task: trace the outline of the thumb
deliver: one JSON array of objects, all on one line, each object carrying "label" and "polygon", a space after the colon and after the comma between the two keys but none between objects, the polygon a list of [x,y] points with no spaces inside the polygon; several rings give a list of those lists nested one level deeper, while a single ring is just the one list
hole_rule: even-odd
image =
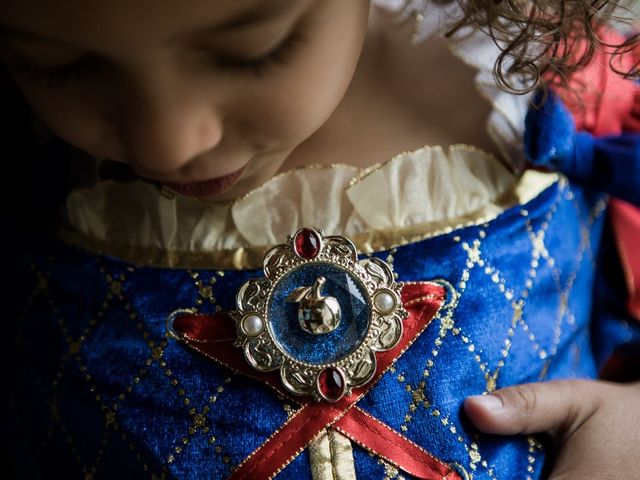
[{"label": "thumb", "polygon": [[463,406],[469,418],[478,429],[487,433],[500,434],[527,434],[541,432],[548,432],[555,435],[561,432],[568,436],[574,431],[596,411],[600,403],[600,390],[598,384],[592,381],[552,381],[547,382],[524,384],[497,390],[493,394],[467,397]]}]

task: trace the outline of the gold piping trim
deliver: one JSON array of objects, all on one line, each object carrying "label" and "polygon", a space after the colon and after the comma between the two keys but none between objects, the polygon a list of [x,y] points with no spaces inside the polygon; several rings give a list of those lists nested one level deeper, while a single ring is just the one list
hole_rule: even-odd
[{"label": "gold piping trim", "polygon": [[[204,203],[208,203],[228,205],[230,206],[252,197],[254,196],[266,188],[266,185],[295,174],[303,170],[332,170],[338,168],[350,170],[352,171],[354,176],[358,174],[359,168],[355,166],[344,163],[323,164],[315,163],[314,164],[302,165],[280,172],[275,175],[263,184],[236,198],[235,199],[223,202],[200,200]],[[374,163],[374,167],[380,165]],[[386,164],[391,160],[387,160]]]},{"label": "gold piping trim", "polygon": [[[562,178],[557,174],[527,170],[514,186],[493,202],[477,210],[458,217],[400,228],[366,232],[351,237],[360,253],[372,253],[398,247],[451,232],[463,228],[482,224],[492,220],[511,207],[526,204]],[[205,252],[196,252],[169,250],[158,248],[116,244],[88,236],[68,228],[62,228],[59,232],[59,238],[66,243],[101,255],[114,256],[134,264],[167,268],[220,269],[257,269],[261,267],[264,255],[272,246],[255,246]]]},{"label": "gold piping trim", "polygon": [[479,156],[478,161],[502,163],[493,154],[475,146],[463,143],[458,143],[445,147],[438,145],[426,145],[415,150],[409,150],[401,152],[390,159],[382,163],[375,164],[361,171],[359,175],[353,178],[349,183],[349,188],[361,182],[374,173],[395,163],[402,162],[408,155],[418,155],[427,152],[436,152],[450,158],[454,153],[459,152],[473,153]]}]

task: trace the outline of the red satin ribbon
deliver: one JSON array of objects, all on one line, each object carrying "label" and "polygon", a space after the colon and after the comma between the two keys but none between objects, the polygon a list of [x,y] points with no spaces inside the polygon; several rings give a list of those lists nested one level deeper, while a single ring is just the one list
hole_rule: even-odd
[{"label": "red satin ribbon", "polygon": [[[440,479],[459,479],[458,473],[453,470],[422,448],[379,420],[373,417],[356,406],[350,410],[349,414],[345,415],[331,426],[339,431],[366,449],[376,453],[384,458],[388,459],[408,473],[419,478]],[[430,472],[429,476],[420,476],[418,472]]]},{"label": "red satin ribbon", "polygon": [[[317,402],[297,397],[293,399],[302,406],[279,429],[238,466],[230,478],[239,479],[272,478],[292,460],[324,429],[331,426],[365,448],[383,457],[409,474],[425,480],[460,479],[459,475],[448,465],[437,459],[395,430],[356,407],[355,403],[367,393],[384,373],[424,330],[444,303],[445,291],[441,285],[425,282],[405,284],[402,293],[403,303],[409,314],[403,325],[403,335],[398,345],[391,350],[377,354],[377,370],[372,382],[362,387],[353,389],[352,393],[335,403]],[[260,373],[253,369],[245,362],[241,350],[232,345],[236,335],[234,321],[226,314],[220,313],[215,315],[189,314],[176,317],[173,323],[173,329],[189,346],[230,369],[265,383],[282,395],[291,398],[290,394],[283,389],[278,373]]]},{"label": "red satin ribbon", "polygon": [[637,247],[640,242],[640,209],[618,199],[612,199],[610,203],[610,212],[613,228],[615,232],[618,251],[620,257],[629,296],[627,306],[628,310],[636,319],[640,320],[640,248]]}]

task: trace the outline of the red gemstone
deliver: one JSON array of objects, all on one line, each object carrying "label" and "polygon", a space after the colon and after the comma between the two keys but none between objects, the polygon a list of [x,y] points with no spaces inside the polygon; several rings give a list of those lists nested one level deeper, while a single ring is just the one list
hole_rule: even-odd
[{"label": "red gemstone", "polygon": [[319,391],[325,399],[331,402],[336,402],[344,395],[346,384],[342,372],[336,368],[328,367],[319,374],[317,382]]},{"label": "red gemstone", "polygon": [[313,230],[305,227],[297,232],[294,239],[294,248],[297,255],[304,259],[313,259],[319,252],[321,243],[319,235]]}]

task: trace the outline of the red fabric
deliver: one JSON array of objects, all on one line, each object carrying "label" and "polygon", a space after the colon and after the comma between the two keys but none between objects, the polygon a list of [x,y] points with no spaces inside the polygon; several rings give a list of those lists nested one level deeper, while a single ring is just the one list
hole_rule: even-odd
[{"label": "red fabric", "polygon": [[613,199],[611,202],[611,219],[616,238],[616,240],[629,295],[627,306],[628,310],[636,319],[640,320],[640,210],[632,205],[621,200]]},{"label": "red fabric", "polygon": [[[640,86],[612,70],[612,66],[622,72],[630,71],[640,60],[640,49],[636,49],[623,55],[612,57],[611,52],[606,50],[596,51],[590,64],[574,73],[566,89],[560,88],[556,89],[573,115],[578,131],[587,131],[597,136],[618,135],[627,131],[640,131]],[[625,40],[619,33],[611,31],[601,33],[603,42],[616,45],[621,43]]]},{"label": "red fabric", "polygon": [[[640,133],[640,85],[621,76],[611,69],[612,64],[617,70],[627,72],[640,62],[640,48],[636,48],[632,51],[615,57],[611,65],[611,54],[605,50],[596,52],[593,61],[585,68],[575,73],[571,80],[569,89],[559,89],[558,92],[573,115],[577,130],[589,132],[596,136],[618,135],[625,132]],[[627,306],[630,314],[640,321],[640,256],[638,246],[640,239],[640,209],[620,200],[612,200],[610,204],[610,212],[616,237],[618,253],[622,261],[629,300]],[[602,34],[604,42],[611,44],[620,44],[624,39],[620,34],[610,31]]]},{"label": "red fabric", "polygon": [[[413,342],[428,325],[444,302],[445,292],[443,287],[434,283],[420,282],[407,284],[402,291],[403,304],[410,314],[403,324],[403,335],[398,345],[391,350],[378,353],[376,374],[370,383],[360,388],[354,388],[352,394],[334,403],[312,401],[308,398],[293,398],[302,407],[239,466],[232,475],[234,479],[271,478],[284,467],[325,428],[334,425],[355,441],[388,459],[407,472],[421,479],[443,479],[460,480],[459,476],[453,469],[378,420],[353,407],[395,361]],[[220,313],[215,315],[187,314],[175,318],[172,328],[189,346],[221,364],[237,372],[257,379],[267,384],[286,397],[291,398],[290,394],[282,387],[277,373],[262,374],[253,369],[245,362],[241,351],[233,345],[231,335],[235,338],[235,324],[227,314]]]}]

